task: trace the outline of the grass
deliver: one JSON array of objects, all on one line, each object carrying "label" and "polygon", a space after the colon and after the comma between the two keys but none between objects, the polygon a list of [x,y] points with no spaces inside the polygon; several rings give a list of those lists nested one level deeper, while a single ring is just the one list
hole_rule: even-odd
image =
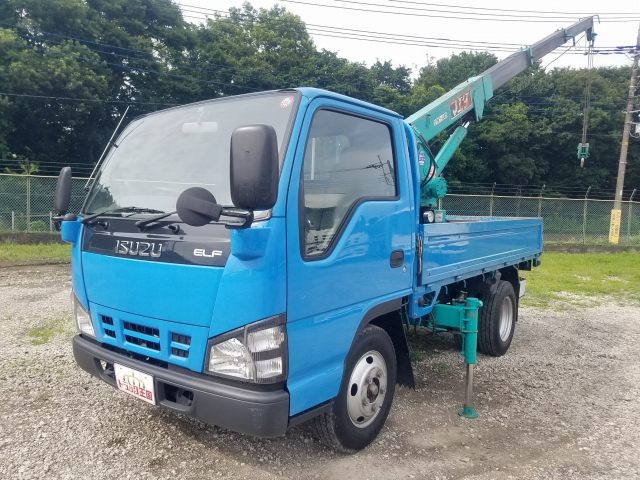
[{"label": "grass", "polygon": [[0,243],[0,263],[13,263],[28,262],[26,263],[41,261],[56,262],[69,261],[71,253],[71,245],[65,244],[50,244],[22,245],[10,243]]},{"label": "grass", "polygon": [[69,331],[65,327],[70,321],[63,319],[56,319],[46,324],[31,330],[28,333],[29,338],[32,345],[42,345],[48,343],[55,335],[67,333]]},{"label": "grass", "polygon": [[558,300],[572,304],[583,305],[598,304],[606,296],[626,301],[640,302],[640,252],[623,252],[611,254],[571,254],[551,252],[541,255],[542,265],[529,272],[522,272],[522,276],[527,278],[526,294],[522,303],[526,306],[558,307]]},{"label": "grass", "polygon": [[435,369],[438,374],[443,375],[447,375],[451,372],[452,366],[445,362],[437,362],[435,365]]},{"label": "grass", "polygon": [[422,357],[420,353],[414,350],[411,350],[410,353],[410,361],[413,363],[417,363],[422,361]]}]

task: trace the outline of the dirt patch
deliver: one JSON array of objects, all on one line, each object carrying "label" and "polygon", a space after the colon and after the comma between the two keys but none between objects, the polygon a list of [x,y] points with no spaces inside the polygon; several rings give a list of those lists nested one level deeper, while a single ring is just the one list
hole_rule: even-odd
[{"label": "dirt patch", "polygon": [[[71,350],[70,281],[68,266],[0,269],[0,396],[0,476],[4,478],[242,478],[251,479],[284,478],[325,479],[364,478],[475,478],[479,479],[536,478],[639,478],[640,460],[636,452],[640,439],[640,354],[640,308],[610,303],[590,308],[570,308],[562,312],[523,307],[512,347],[507,356],[497,359],[480,356],[476,370],[475,405],[481,416],[474,421],[458,417],[464,393],[464,366],[450,335],[432,336],[421,330],[411,340],[417,383],[416,392],[399,387],[387,425],[373,445],[353,456],[340,455],[319,444],[305,424],[290,430],[285,437],[269,440],[254,439],[148,406],[89,376],[75,365]],[[34,344],[28,333],[39,328],[52,329],[57,330],[45,342]]]}]

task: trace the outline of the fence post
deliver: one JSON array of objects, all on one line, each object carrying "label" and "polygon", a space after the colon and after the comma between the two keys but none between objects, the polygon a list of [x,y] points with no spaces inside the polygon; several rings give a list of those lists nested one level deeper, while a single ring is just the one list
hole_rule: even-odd
[{"label": "fence post", "polygon": [[14,231],[15,229],[15,213],[13,210],[11,213],[11,230]]},{"label": "fence post", "polygon": [[27,172],[27,191],[26,206],[26,210],[27,232],[31,231],[30,230],[30,226],[31,204],[31,197],[30,192],[31,188],[30,173]]},{"label": "fence post", "polygon": [[591,187],[589,186],[585,195],[584,205],[583,224],[583,245],[585,245],[586,241],[586,232],[587,212],[587,203],[588,195],[590,191]]},{"label": "fence post", "polygon": [[627,241],[627,246],[631,245],[630,244],[630,235],[631,225],[632,213],[633,203],[632,203],[634,195],[636,191],[636,189],[634,189],[631,194],[628,206],[628,220]]},{"label": "fence post", "polygon": [[496,182],[494,182],[493,185],[491,192],[490,205],[490,210],[489,215],[490,217],[493,216],[494,198],[494,191],[496,186]]},{"label": "fence post", "polygon": [[544,190],[546,186],[544,183],[540,192],[538,208],[538,217],[541,217],[541,211],[542,197]]},{"label": "fence post", "polygon": [[49,214],[50,228],[50,232],[53,232],[53,222],[52,218],[53,216],[51,210]]}]

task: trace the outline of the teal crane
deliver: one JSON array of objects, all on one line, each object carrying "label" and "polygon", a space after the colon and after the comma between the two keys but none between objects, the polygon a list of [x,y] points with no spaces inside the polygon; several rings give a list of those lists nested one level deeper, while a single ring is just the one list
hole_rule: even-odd
[{"label": "teal crane", "polygon": [[[438,200],[447,194],[447,182],[440,175],[467,134],[469,125],[473,120],[478,121],[482,119],[486,102],[490,100],[498,88],[534,64],[534,62],[571,40],[575,43],[576,36],[586,31],[587,41],[592,42],[595,37],[593,30],[594,17],[587,17],[566,28],[558,30],[535,44],[520,49],[484,72],[467,80],[407,118],[406,122],[410,124],[417,138],[418,156],[420,167],[421,189],[421,205],[427,212],[437,209]],[[429,144],[436,136],[453,125],[458,125],[435,156],[431,154]],[[437,215],[429,215],[431,221],[444,221],[444,211]]]}]

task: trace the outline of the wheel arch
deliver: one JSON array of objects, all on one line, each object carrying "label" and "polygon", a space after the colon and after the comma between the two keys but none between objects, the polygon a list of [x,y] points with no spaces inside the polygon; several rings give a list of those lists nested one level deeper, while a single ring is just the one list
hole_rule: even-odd
[{"label": "wheel arch", "polygon": [[403,386],[410,388],[415,389],[415,381],[411,363],[409,350],[402,319],[401,312],[406,302],[406,297],[400,297],[390,301],[384,302],[373,307],[368,311],[364,315],[353,338],[351,348],[356,339],[364,329],[369,325],[374,325],[382,329],[388,334],[392,341],[396,355],[397,371],[397,383]]},{"label": "wheel arch", "polygon": [[520,283],[519,270],[514,264],[495,271],[491,274],[478,276],[458,282],[452,285],[445,291],[441,291],[438,298],[439,302],[446,303],[456,297],[461,290],[466,291],[470,297],[482,298],[484,295],[495,294],[498,285],[500,281],[504,281],[508,282],[512,285],[516,299],[516,322],[518,319]]}]

